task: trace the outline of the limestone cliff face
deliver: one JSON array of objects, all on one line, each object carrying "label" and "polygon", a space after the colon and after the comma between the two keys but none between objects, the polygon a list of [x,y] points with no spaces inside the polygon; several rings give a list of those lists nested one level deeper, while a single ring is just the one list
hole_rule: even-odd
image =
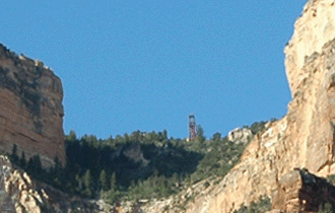
[{"label": "limestone cliff face", "polygon": [[232,212],[243,204],[247,205],[256,200],[263,195],[273,197],[277,194],[281,179],[295,168],[307,168],[311,173],[321,176],[326,176],[330,174],[335,174],[334,154],[335,130],[335,33],[335,0],[310,0],[305,6],[303,14],[295,24],[295,33],[285,49],[286,57],[286,70],[293,98],[289,105],[287,115],[279,121],[271,123],[265,131],[255,136],[246,149],[241,160],[211,193],[199,197],[188,206],[187,212],[198,213],[202,212],[219,213]]},{"label": "limestone cliff face", "polygon": [[22,55],[18,57],[0,44],[0,150],[11,153],[15,143],[17,147],[17,154],[20,156],[23,150],[27,159],[39,153],[43,166],[48,166],[53,165],[56,155],[63,164],[65,164],[65,154],[63,124],[63,108],[62,104],[63,94],[62,85],[60,79],[49,69],[44,67],[42,62],[36,60],[34,61]]},{"label": "limestone cliff face", "polygon": [[303,15],[295,22],[295,30],[293,36],[285,49],[286,57],[285,66],[286,64],[286,72],[289,82],[292,94],[292,97],[297,92],[297,88],[301,82],[308,74],[308,73],[301,71],[305,63],[305,57],[311,55],[315,52],[320,53],[324,44],[333,39],[335,35],[335,25],[334,0],[309,0],[304,8]]}]

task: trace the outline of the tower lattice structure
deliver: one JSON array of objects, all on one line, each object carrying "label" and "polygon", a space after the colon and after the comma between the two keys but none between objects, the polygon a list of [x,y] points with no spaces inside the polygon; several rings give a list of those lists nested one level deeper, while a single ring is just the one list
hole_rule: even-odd
[{"label": "tower lattice structure", "polygon": [[197,135],[196,130],[196,124],[195,117],[192,113],[190,116],[189,114],[189,140],[193,140]]}]

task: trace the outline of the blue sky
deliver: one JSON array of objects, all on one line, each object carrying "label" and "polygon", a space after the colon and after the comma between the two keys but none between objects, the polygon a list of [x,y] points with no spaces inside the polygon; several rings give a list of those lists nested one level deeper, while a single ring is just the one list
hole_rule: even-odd
[{"label": "blue sky", "polygon": [[188,115],[194,113],[198,124],[202,125],[206,136],[211,137],[216,131],[226,135],[229,130],[261,120],[268,120],[274,117],[279,118],[286,114],[288,104],[291,98],[284,69],[284,59],[283,48],[292,35],[294,23],[301,13],[305,1],[282,0],[234,1],[217,0],[201,1],[197,0],[161,1],[147,0],[129,1],[125,0],[67,1],[0,1],[0,42],[18,54],[22,53],[31,58],[37,58],[53,69],[62,80],[64,89],[64,106],[65,110],[64,125],[65,134],[73,128],[80,137],[84,134],[93,134],[100,138],[107,138],[111,135],[130,133],[136,130],[149,132],[153,130],[157,131],[168,130],[169,136],[176,138],[186,138],[188,133],[187,125]]}]

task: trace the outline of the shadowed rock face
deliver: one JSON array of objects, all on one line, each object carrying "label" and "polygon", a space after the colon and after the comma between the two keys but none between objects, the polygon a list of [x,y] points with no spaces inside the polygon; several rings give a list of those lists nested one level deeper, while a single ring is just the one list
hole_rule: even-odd
[{"label": "shadowed rock face", "polygon": [[320,205],[327,203],[333,206],[335,205],[335,188],[332,184],[328,183],[326,179],[318,177],[312,174],[307,171],[298,169],[290,172],[278,180],[278,191],[273,197],[273,209],[280,209],[286,212],[294,213],[303,212],[318,212]]},{"label": "shadowed rock face", "polygon": [[19,157],[24,150],[27,160],[31,157],[38,154],[41,159],[43,167],[52,166],[56,157],[57,156],[64,166],[65,162],[65,154],[63,124],[63,115],[64,115],[62,103],[63,95],[62,85],[60,79],[50,70],[44,67],[42,62],[32,60],[23,56],[18,57],[0,44],[0,150],[11,153],[15,143],[17,147],[17,154]]}]

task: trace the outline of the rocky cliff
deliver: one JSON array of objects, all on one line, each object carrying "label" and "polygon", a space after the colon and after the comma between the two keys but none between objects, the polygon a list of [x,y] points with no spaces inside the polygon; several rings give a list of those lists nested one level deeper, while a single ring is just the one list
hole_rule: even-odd
[{"label": "rocky cliff", "polygon": [[38,154],[40,156],[43,166],[48,166],[53,165],[56,157],[65,165],[65,154],[63,124],[63,108],[62,104],[63,94],[62,85],[60,79],[49,69],[45,67],[42,62],[36,60],[32,60],[22,55],[18,57],[13,53],[0,44],[0,150],[6,152],[11,153],[13,149],[14,143],[17,147],[17,155],[21,155],[24,150],[27,160],[31,157]]},{"label": "rocky cliff", "polygon": [[188,207],[187,212],[198,213],[202,212],[219,213],[231,212],[243,205],[247,205],[264,195],[272,197],[277,195],[282,179],[296,168],[307,168],[311,173],[321,176],[325,176],[335,173],[334,155],[335,133],[334,129],[335,123],[335,0],[309,0],[304,8],[302,16],[297,20],[293,37],[285,48],[286,58],[286,71],[292,94],[293,99],[289,105],[287,115],[280,120],[270,124],[266,130],[254,137],[246,149],[239,164],[237,164],[216,188],[206,195],[198,196]]},{"label": "rocky cliff", "polygon": [[15,168],[6,156],[0,155],[0,212],[2,213],[6,212],[10,213],[14,212],[19,213],[38,213],[45,212],[49,213],[72,212],[94,213],[103,212],[110,212],[110,210],[102,210],[103,207],[107,205],[101,201],[97,202],[84,199],[74,196],[70,196],[46,184],[37,181],[33,179],[26,173],[19,168]]}]

